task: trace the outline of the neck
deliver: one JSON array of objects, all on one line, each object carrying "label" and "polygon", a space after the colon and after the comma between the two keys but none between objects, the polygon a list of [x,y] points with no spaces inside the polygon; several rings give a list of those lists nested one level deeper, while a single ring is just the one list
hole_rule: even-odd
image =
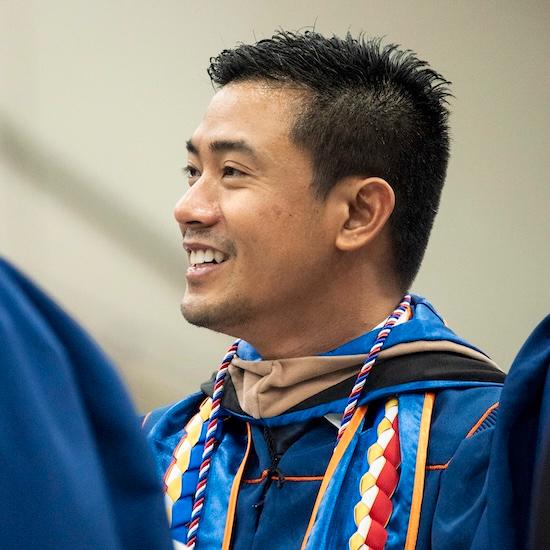
[{"label": "neck", "polygon": [[242,337],[256,349],[264,359],[279,359],[317,355],[334,349],[355,338],[371,330],[391,314],[402,297],[399,292],[390,292],[382,294],[379,289],[372,299],[367,295],[360,297],[351,293],[335,302],[328,300],[326,295],[316,304],[310,304],[308,310],[298,307],[286,312],[282,320],[273,315],[263,323],[251,327]]}]

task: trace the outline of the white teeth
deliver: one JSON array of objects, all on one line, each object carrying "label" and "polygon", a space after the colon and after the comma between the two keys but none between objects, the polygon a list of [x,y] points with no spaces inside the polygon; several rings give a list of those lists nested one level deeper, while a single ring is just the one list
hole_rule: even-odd
[{"label": "white teeth", "polygon": [[209,249],[205,251],[204,256],[204,262],[212,262],[214,259],[214,251],[211,249]]},{"label": "white teeth", "polygon": [[193,250],[189,252],[189,263],[192,265],[200,265],[206,263],[212,263],[210,262],[220,263],[224,261],[224,256],[222,252],[216,251],[212,249],[206,249],[204,250]]}]

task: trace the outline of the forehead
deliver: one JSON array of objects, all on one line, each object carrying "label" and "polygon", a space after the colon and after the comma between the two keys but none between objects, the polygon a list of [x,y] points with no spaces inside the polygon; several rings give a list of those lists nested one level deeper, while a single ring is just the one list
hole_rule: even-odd
[{"label": "forehead", "polygon": [[258,148],[270,147],[289,143],[289,132],[302,96],[298,91],[282,87],[274,87],[262,82],[231,83],[217,92],[208,106],[200,124],[193,134],[192,139],[193,144],[201,148],[201,143],[222,140],[236,140],[251,143]]}]

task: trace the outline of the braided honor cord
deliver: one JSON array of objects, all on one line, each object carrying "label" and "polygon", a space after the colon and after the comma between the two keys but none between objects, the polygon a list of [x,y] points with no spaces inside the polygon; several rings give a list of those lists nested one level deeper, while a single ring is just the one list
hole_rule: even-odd
[{"label": "braided honor cord", "polygon": [[187,548],[194,549],[197,538],[197,533],[202,511],[210,466],[211,458],[215,448],[219,413],[224,390],[224,386],[228,369],[236,353],[239,341],[236,341],[228,350],[217,372],[213,390],[212,403],[202,456],[202,460],[199,471],[199,475],[193,502],[191,517],[187,535]]},{"label": "braided honor cord", "polygon": [[391,315],[389,316],[384,325],[379,332],[373,345],[370,350],[366,359],[360,371],[350,395],[342,417],[341,423],[337,437],[337,443],[339,442],[356,409],[359,398],[368,376],[374,365],[383,346],[389,334],[400,318],[410,306],[411,300],[411,296],[407,294],[403,298],[401,302]]},{"label": "braided honor cord", "polygon": [[397,486],[399,479],[398,469],[401,462],[399,437],[398,432],[398,400],[394,397],[387,401],[384,408],[384,416],[377,426],[377,440],[369,448],[367,454],[368,471],[360,478],[359,487],[360,499],[354,508],[355,533],[350,537],[348,544],[350,550],[384,550],[388,535],[386,528],[391,516],[393,508],[391,499]]}]

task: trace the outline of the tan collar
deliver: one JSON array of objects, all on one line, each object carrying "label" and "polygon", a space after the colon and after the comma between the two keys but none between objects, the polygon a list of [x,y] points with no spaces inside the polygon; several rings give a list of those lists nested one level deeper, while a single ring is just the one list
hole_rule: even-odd
[{"label": "tan collar", "polygon": [[[357,374],[367,355],[330,356],[319,356],[268,361],[245,361],[236,357],[228,369],[242,410],[254,418],[266,418],[279,415],[305,400]],[[399,344],[381,351],[378,360],[385,360],[404,355],[427,352],[444,352],[457,354],[479,360],[496,367],[494,362],[481,353],[463,345],[451,341],[417,341]]]},{"label": "tan collar", "polygon": [[235,357],[229,367],[229,371],[239,403],[244,412],[255,418],[265,418],[275,416],[283,413],[292,407],[330,387],[351,377],[357,373],[366,355],[350,355],[346,356],[320,356],[260,361],[247,361]]},{"label": "tan collar", "polygon": [[[267,418],[279,415],[307,399],[357,374],[368,354],[359,355],[331,356],[319,356],[261,361],[248,361],[235,357],[228,369],[235,389],[239,404],[244,412],[255,418]],[[396,324],[404,323],[412,317],[411,309],[407,308]],[[374,328],[381,328],[387,320],[385,320]]]}]

